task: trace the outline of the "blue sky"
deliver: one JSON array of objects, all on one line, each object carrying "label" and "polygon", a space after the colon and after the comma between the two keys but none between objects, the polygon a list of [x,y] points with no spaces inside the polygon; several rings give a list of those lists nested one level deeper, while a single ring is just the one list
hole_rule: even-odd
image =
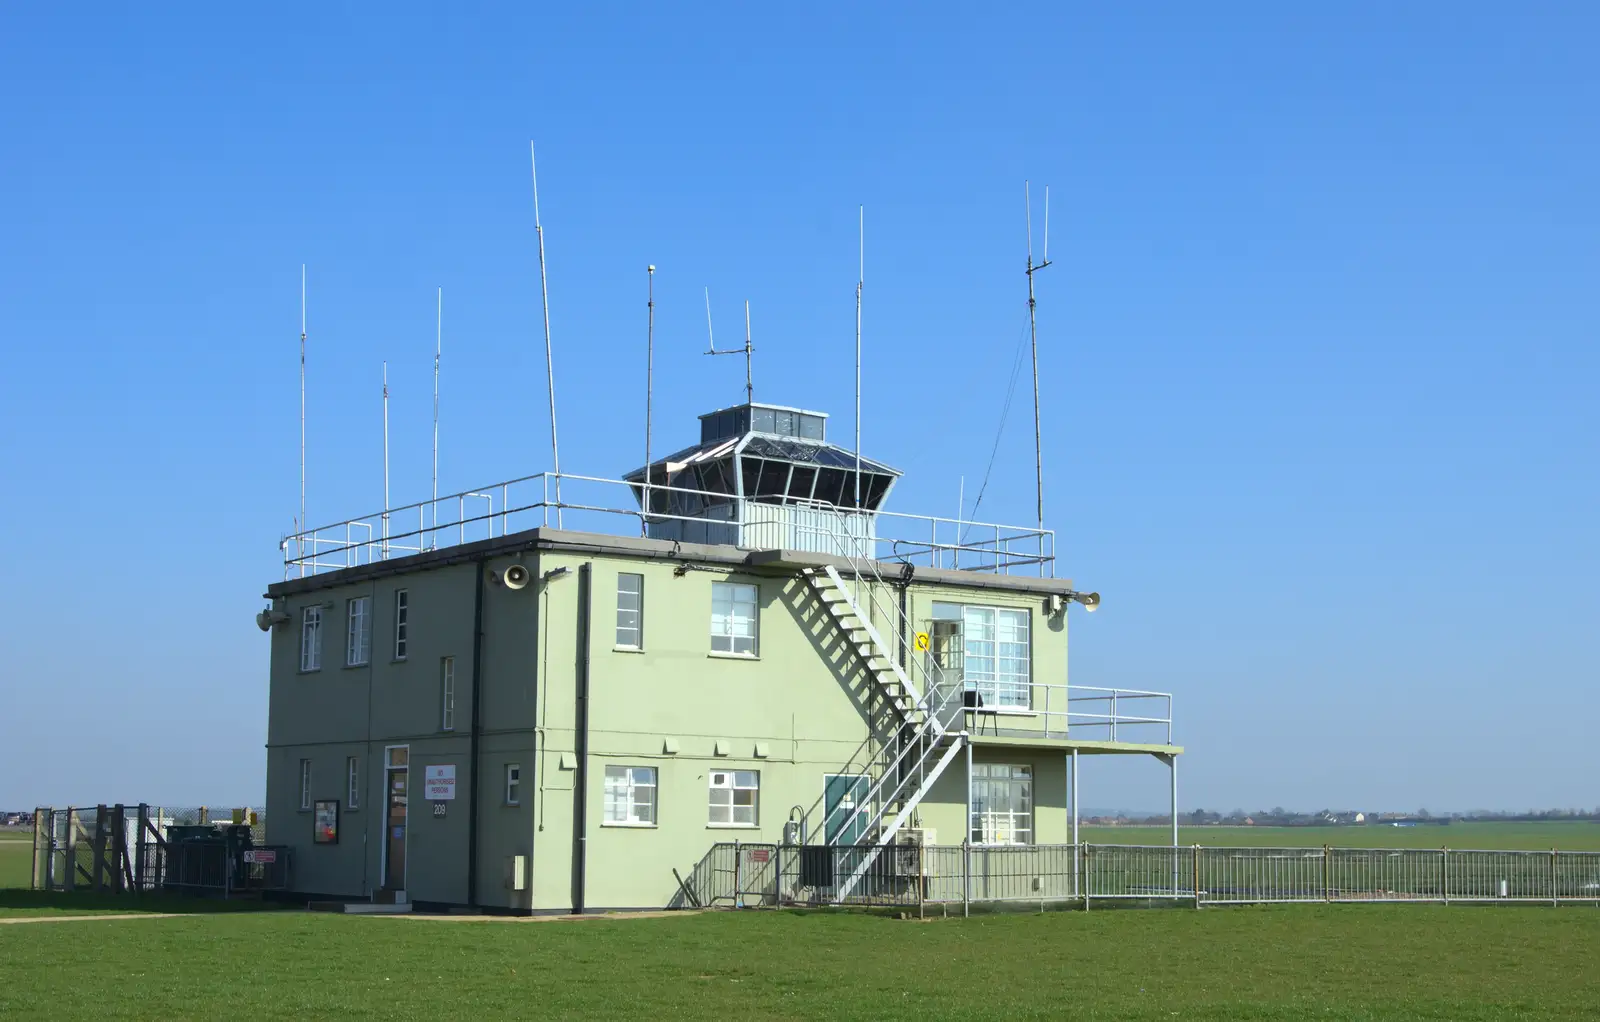
[{"label": "blue sky", "polygon": [[[260,801],[268,646],[252,622],[298,501],[297,367],[300,264],[310,267],[310,517],[335,521],[381,504],[380,361],[390,360],[396,503],[427,493],[435,287],[445,288],[442,490],[450,492],[549,465],[527,142],[538,141],[565,469],[612,476],[641,461],[645,263],[657,264],[657,445],[690,439],[696,414],[741,396],[739,360],[704,358],[703,287],[710,287],[724,344],[751,300],[757,397],[829,410],[850,429],[857,206],[867,207],[864,450],[909,472],[893,499],[898,510],[948,515],[984,474],[1025,319],[1023,179],[1051,186],[1051,258],[1039,281],[1047,519],[1058,531],[1063,573],[1106,595],[1101,613],[1074,619],[1074,681],[1175,691],[1185,808],[1595,806],[1597,685],[1597,323],[1600,151],[1592,5],[1419,4],[993,7],[787,9],[615,7],[595,15],[281,6],[269,12],[9,9],[0,19],[0,328],[5,365],[0,523],[10,547],[0,599],[0,806],[123,799],[179,803]],[[1024,376],[980,517],[1032,521],[1032,444]],[[1153,764],[1092,764],[1083,798],[1092,805],[1162,805],[1164,770]]]}]

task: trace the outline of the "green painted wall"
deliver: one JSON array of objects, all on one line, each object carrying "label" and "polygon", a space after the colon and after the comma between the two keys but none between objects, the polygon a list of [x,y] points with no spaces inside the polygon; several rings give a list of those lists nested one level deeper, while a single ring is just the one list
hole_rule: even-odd
[{"label": "green painted wall", "polygon": [[[834,622],[793,570],[715,563],[743,556],[728,548],[698,548],[697,568],[680,575],[669,543],[601,539],[572,548],[580,534],[560,533],[554,546],[488,557],[487,571],[497,574],[519,558],[534,578],[523,590],[484,585],[478,792],[472,791],[470,743],[476,564],[466,561],[342,584],[279,596],[292,621],[273,629],[268,764],[269,839],[295,848],[296,889],[361,898],[381,887],[382,768],[385,745],[409,744],[413,768],[407,892],[414,901],[466,902],[470,799],[479,800],[477,901],[482,905],[563,912],[573,907],[574,846],[581,567],[592,570],[585,900],[588,909],[662,906],[676,891],[672,867],[686,875],[715,841],[778,842],[792,810],[818,810],[825,774],[837,772],[882,731],[884,708]],[[1029,608],[1035,681],[1066,681],[1065,618],[1045,615],[1045,595],[914,581],[907,591],[908,614],[921,625],[936,600]],[[1033,765],[1036,841],[1067,840],[1065,750],[1041,741],[1037,749],[976,749],[978,760]],[[759,590],[759,651],[756,657],[719,656],[709,650],[712,583],[747,582]],[[608,826],[603,822],[605,766],[653,766],[659,774],[656,826]],[[313,798],[344,797],[345,757],[362,759],[362,808],[344,813],[338,846],[313,846],[310,815],[298,811],[298,760],[313,760]],[[760,820],[754,827],[713,827],[708,822],[708,775],[721,768],[760,771]],[[940,844],[958,844],[965,831],[965,758],[957,758],[911,822],[936,829]],[[360,594],[374,597],[373,663],[363,668],[342,668],[345,601]],[[615,648],[617,573],[644,574],[643,652]],[[300,607],[327,602],[322,670],[299,673]],[[422,795],[422,766],[455,763],[458,795],[438,818]],[[456,730],[441,732],[440,657],[456,661]],[[409,656],[393,662],[393,591],[410,594]],[[508,858],[530,856],[529,891],[512,891],[506,882]],[[505,767],[515,763],[522,775],[517,805],[505,801]],[[899,597],[892,588],[879,596],[886,607]],[[1027,717],[1006,722],[1025,730]]]}]

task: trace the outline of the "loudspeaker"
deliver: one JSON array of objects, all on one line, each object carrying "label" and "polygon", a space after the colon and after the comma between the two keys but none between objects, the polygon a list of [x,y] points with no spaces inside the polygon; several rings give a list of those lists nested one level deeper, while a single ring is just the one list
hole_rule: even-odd
[{"label": "loudspeaker", "polygon": [[531,577],[530,573],[526,567],[520,564],[514,564],[507,567],[503,575],[503,582],[506,587],[513,590],[519,590],[527,586]]}]

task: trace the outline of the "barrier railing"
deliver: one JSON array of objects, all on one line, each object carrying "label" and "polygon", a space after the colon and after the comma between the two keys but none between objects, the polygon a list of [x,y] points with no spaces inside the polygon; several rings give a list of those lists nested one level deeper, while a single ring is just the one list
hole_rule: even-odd
[{"label": "barrier railing", "polygon": [[[881,852],[869,845],[785,845],[734,843],[715,845],[692,873],[675,905],[750,907],[846,905],[913,907],[1014,903],[1029,904],[1114,902],[1203,906],[1272,903],[1600,903],[1600,852],[1425,849],[1287,848],[1070,844],[1011,846],[894,844]],[[844,882],[865,863],[869,864],[851,889]]]},{"label": "barrier railing", "polygon": [[[1054,535],[1050,530],[836,506],[812,501],[778,501],[676,486],[650,485],[652,511],[643,511],[638,502],[639,483],[571,474],[539,473],[300,531],[281,540],[285,579],[358,566],[545,526],[618,535],[660,534],[690,542],[730,543],[745,549],[794,548],[818,550],[818,536],[847,534],[859,541],[870,558],[978,572],[1005,573],[1028,567],[1046,575],[1053,571]],[[665,496],[666,504],[699,512],[684,515],[658,509]]]}]

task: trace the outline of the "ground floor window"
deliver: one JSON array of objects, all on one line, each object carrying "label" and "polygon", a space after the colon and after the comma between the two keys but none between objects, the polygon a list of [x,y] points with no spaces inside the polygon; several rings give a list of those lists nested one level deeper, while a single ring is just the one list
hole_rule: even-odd
[{"label": "ground floor window", "polygon": [[614,825],[653,826],[656,822],[656,803],[657,781],[656,769],[649,767],[608,765],[605,769],[604,786],[604,823]]},{"label": "ground floor window", "polygon": [[713,825],[734,826],[756,826],[758,822],[759,796],[759,771],[726,770],[710,772],[709,811],[709,823]]},{"label": "ground floor window", "polygon": [[992,764],[973,764],[970,840],[976,844],[1024,845],[1033,843],[1032,784],[1031,767],[1024,765]]}]

